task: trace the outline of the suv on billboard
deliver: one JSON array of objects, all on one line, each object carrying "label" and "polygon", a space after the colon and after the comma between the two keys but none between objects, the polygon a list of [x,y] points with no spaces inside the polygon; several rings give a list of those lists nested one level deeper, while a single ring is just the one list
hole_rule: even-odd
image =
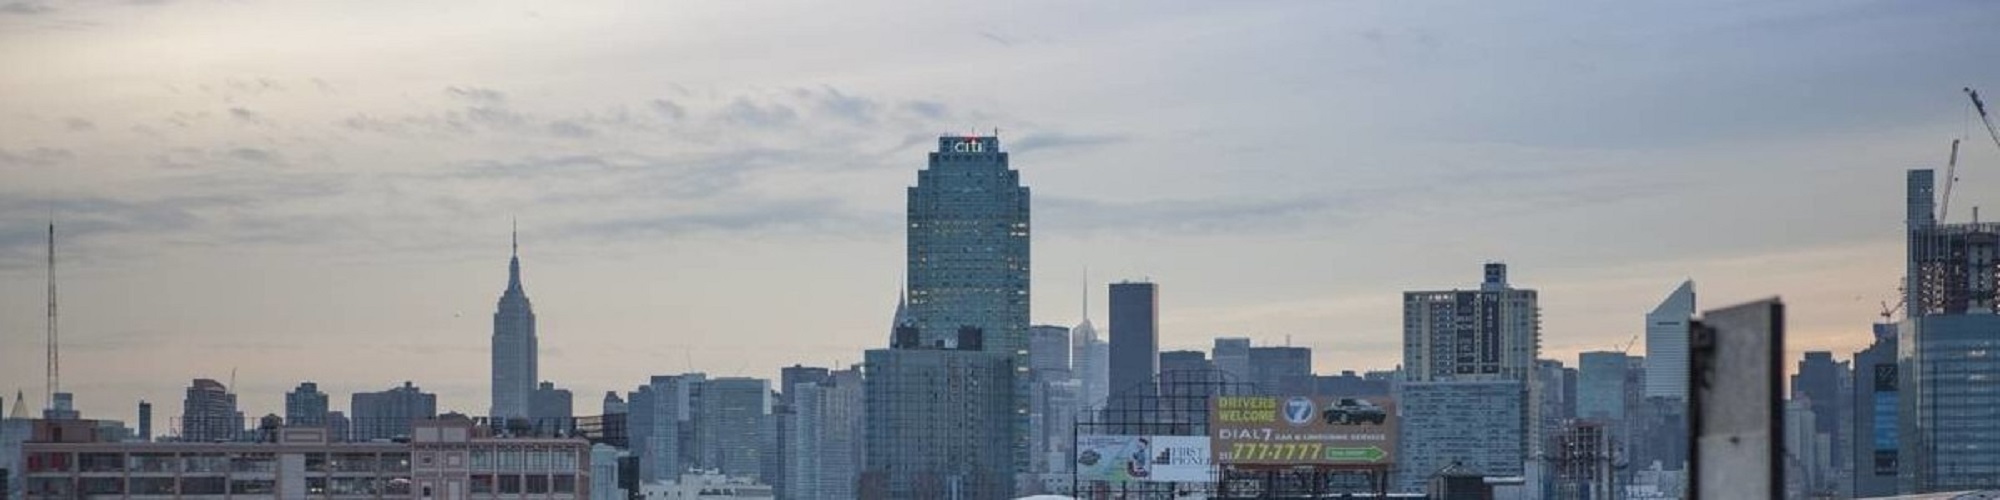
[{"label": "suv on billboard", "polygon": [[1386,412],[1380,407],[1364,399],[1350,398],[1342,398],[1329,405],[1322,413],[1324,422],[1331,425],[1358,425],[1364,423],[1379,425],[1383,424],[1387,417]]}]

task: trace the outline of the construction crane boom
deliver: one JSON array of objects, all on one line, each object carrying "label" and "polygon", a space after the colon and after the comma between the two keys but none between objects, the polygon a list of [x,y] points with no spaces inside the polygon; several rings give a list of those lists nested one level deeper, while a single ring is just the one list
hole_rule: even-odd
[{"label": "construction crane boom", "polygon": [[[1952,188],[1956,180],[1955,168],[1960,140],[1954,139],[1939,204],[1938,218],[1940,222],[1944,221],[1947,215],[1951,197]],[[1969,98],[1974,109],[1980,117],[1982,123],[1988,132],[1996,147],[2000,147],[2000,127],[1997,127],[1984,106],[1983,101],[1975,89],[1964,87],[1963,91]]]},{"label": "construction crane boom", "polygon": [[1976,90],[1967,87],[1963,89],[1969,97],[1996,147],[2000,147],[2000,128],[1997,128],[1990,116],[1987,112],[1982,100]]}]

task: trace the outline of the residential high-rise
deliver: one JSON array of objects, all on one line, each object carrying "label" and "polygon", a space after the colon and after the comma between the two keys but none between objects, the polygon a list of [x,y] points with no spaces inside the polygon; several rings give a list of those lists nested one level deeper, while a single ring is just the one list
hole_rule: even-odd
[{"label": "residential high-rise", "polygon": [[1646,397],[1667,397],[1686,401],[1688,376],[1689,320],[1695,312],[1696,298],[1694,283],[1689,280],[1682,283],[1645,317],[1645,356],[1647,360],[1644,393]]},{"label": "residential high-rise", "polygon": [[1147,387],[1159,372],[1158,326],[1158,286],[1149,282],[1122,282],[1110,284],[1110,323],[1109,327],[1110,363],[1109,370],[1110,396],[1114,398],[1143,395],[1132,391],[1153,391]]},{"label": "residential high-rise", "polygon": [[316,383],[308,381],[300,383],[298,387],[286,394],[284,422],[289,426],[324,426],[326,422],[326,415],[330,411],[328,395],[319,390]]},{"label": "residential high-rise", "polygon": [[[890,349],[868,351],[871,425],[878,421],[874,414],[907,415],[917,408],[952,406],[953,412],[938,414],[983,422],[935,428],[935,432],[871,432],[868,468],[883,473],[892,496],[913,497],[925,479],[954,480],[979,498],[1011,495],[1016,473],[1028,468],[1031,389],[1028,337],[1030,297],[1030,194],[995,137],[945,136],[907,194],[906,254],[909,326],[895,329]],[[911,378],[900,370],[942,375],[925,367],[944,365],[959,374],[1000,373],[1005,382],[988,381],[966,398],[948,398],[945,388],[964,381],[940,377]],[[902,381],[895,384],[875,384],[877,377]],[[926,450],[921,453],[904,453],[896,450]],[[978,450],[961,449],[974,442]],[[991,452],[1006,459],[992,461]]]},{"label": "residential high-rise", "polygon": [[[1009,412],[1014,374],[1011,355],[968,347],[965,340],[946,347],[911,346],[867,351],[864,387],[866,460],[859,497],[866,498],[950,498],[1003,500],[1012,497],[1016,470],[1012,450],[994,444],[1010,438],[1013,416]],[[967,329],[967,337],[977,337],[977,329]]]},{"label": "residential high-rise", "polygon": [[1210,356],[1216,369],[1228,373],[1236,382],[1254,382],[1251,371],[1250,353],[1251,343],[1249,338],[1233,337],[1229,338],[1215,338]]},{"label": "residential high-rise", "polygon": [[378,392],[362,392],[352,394],[350,404],[352,424],[352,439],[356,441],[410,437],[414,421],[438,417],[436,395],[424,392],[407,380],[401,386]]},{"label": "residential high-rise", "polygon": [[491,416],[498,420],[530,419],[532,400],[538,378],[538,351],[535,316],[521,281],[520,262],[518,256],[518,236],[516,233],[509,265],[509,282],[499,301],[493,320],[493,333],[491,343]]},{"label": "residential high-rise", "polygon": [[706,467],[718,470],[730,477],[762,478],[762,448],[759,444],[772,404],[768,379],[724,377],[707,380],[702,385],[702,396],[696,413],[698,418],[697,431],[700,436],[702,464]]},{"label": "residential high-rise", "polygon": [[338,411],[329,411],[327,415],[327,423],[329,439],[336,442],[342,442],[351,440],[353,435],[352,420],[347,416],[346,412]]},{"label": "residential high-rise", "polygon": [[862,440],[864,420],[863,376],[858,369],[833,371],[823,379],[799,383],[787,390],[794,406],[790,446],[785,455],[788,484],[784,491],[792,500],[852,500],[857,498],[857,488],[865,451]]},{"label": "residential high-rise", "polygon": [[1996,241],[2000,241],[2000,224],[1988,222],[1946,223],[1935,214],[1935,178],[1931,169],[1910,170],[1906,179],[1908,248],[1904,289],[1906,321],[1898,327],[1899,390],[1899,493],[1923,493],[1981,489],[2000,484],[2000,470],[1992,467],[1994,450],[2000,450],[2000,419],[1983,410],[2000,404],[1991,382],[2000,378],[2000,334],[2000,314],[1995,314],[1995,289],[2000,287],[2000,251],[1996,251]]},{"label": "residential high-rise", "polygon": [[1259,392],[1271,395],[1291,395],[1308,393],[1312,382],[1312,353],[1310,348],[1289,346],[1250,347],[1248,354],[1250,377],[1248,381],[1255,383]]},{"label": "residential high-rise", "polygon": [[1407,381],[1426,381],[1480,379],[1495,380],[1527,380],[1539,350],[1540,324],[1536,290],[1514,288],[1507,280],[1505,264],[1489,263],[1486,267],[1486,278],[1478,290],[1419,291],[1404,293],[1404,371]]},{"label": "residential high-rise", "polygon": [[[1495,413],[1521,415],[1519,424],[1487,427],[1487,433],[1521,441],[1519,461],[1526,462],[1546,444],[1540,405],[1532,405],[1541,389],[1532,376],[1539,355],[1540,321],[1537,291],[1515,287],[1508,281],[1506,264],[1491,262],[1484,265],[1484,279],[1477,290],[1416,291],[1404,293],[1403,374],[1406,388],[1415,382],[1504,380],[1518,382],[1521,394],[1514,404],[1520,408],[1486,408]],[[1414,427],[1406,421],[1403,428]]]},{"label": "residential high-rise", "polygon": [[1848,454],[1853,498],[1889,497],[1897,493],[1899,438],[1897,432],[1899,409],[1897,404],[1899,377],[1896,355],[1897,327],[1896,323],[1878,323],[1873,325],[1874,341],[1869,347],[1853,355],[1855,378],[1851,397],[1847,401],[1851,406],[1851,446]]},{"label": "residential high-rise", "polygon": [[245,426],[238,408],[236,396],[222,384],[212,379],[194,379],[186,391],[181,420],[181,441],[194,442],[235,441]]}]

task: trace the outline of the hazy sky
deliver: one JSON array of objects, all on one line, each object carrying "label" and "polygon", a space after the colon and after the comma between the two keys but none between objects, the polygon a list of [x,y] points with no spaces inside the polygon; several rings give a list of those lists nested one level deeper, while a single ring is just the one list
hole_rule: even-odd
[{"label": "hazy sky", "polygon": [[[652,373],[773,376],[783,364],[844,365],[885,344],[903,258],[903,199],[937,134],[998,130],[1034,197],[1034,320],[1075,324],[1087,265],[1101,327],[1105,280],[1149,277],[1162,285],[1162,349],[1204,348],[1219,334],[1314,347],[1317,370],[1389,368],[1399,361],[1401,291],[1475,286],[1484,260],[1508,261],[1514,283],[1542,291],[1545,358],[1615,348],[1643,330],[1642,316],[1683,278],[1696,279],[1703,309],[1778,294],[1789,302],[1792,350],[1831,349],[1843,358],[1869,341],[1868,326],[1900,280],[1903,169],[1943,164],[1949,140],[1967,130],[1965,85],[2000,91],[2000,4],[1985,2],[1580,3],[1572,2],[742,2],[74,1],[0,0],[0,335],[0,386],[42,405],[43,225],[52,210],[60,228],[65,384],[88,416],[131,420],[135,399],[152,399],[165,425],[192,377],[237,378],[246,413],[282,412],[282,393],[303,379],[317,381],[345,409],[349,393],[414,381],[452,410],[485,410],[491,314],[505,282],[509,219],[519,217],[525,283],[539,317],[543,376],[575,390],[580,414],[594,414],[603,390],[628,390]],[[1965,151],[1953,219],[2000,195],[2000,152],[1976,127]]]}]

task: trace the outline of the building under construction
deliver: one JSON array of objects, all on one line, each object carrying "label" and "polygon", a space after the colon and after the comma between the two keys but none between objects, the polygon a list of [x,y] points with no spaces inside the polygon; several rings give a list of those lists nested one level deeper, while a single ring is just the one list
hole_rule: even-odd
[{"label": "building under construction", "polygon": [[1895,442],[1895,455],[1885,461],[1896,465],[1900,492],[1920,493],[2000,487],[2000,469],[1992,466],[1991,450],[2000,448],[2000,422],[1984,410],[2000,404],[2000,395],[1993,394],[1989,380],[2000,380],[2000,357],[1989,354],[2000,350],[2000,315],[1995,315],[1995,292],[2000,280],[2000,224],[1979,222],[1976,209],[1968,223],[1945,223],[1952,173],[1943,178],[1945,197],[1933,196],[1938,180],[1928,168],[1907,172],[1907,272],[1905,283],[1906,320],[1898,325],[1899,399],[1897,406],[1899,429],[1894,435],[1878,436]]}]

